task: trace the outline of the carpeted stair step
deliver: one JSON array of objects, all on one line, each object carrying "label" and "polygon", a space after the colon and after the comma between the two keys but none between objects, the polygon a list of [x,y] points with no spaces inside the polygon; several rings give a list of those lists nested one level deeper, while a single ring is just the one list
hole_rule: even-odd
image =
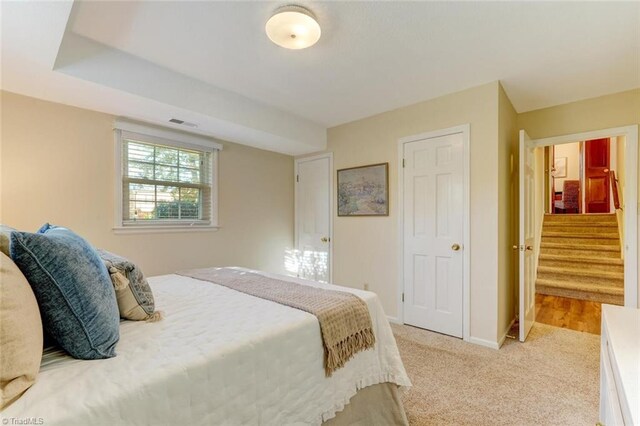
[{"label": "carpeted stair step", "polygon": [[566,229],[548,230],[545,228],[542,233],[542,237],[569,237],[579,239],[585,239],[589,238],[594,239],[607,239],[618,240],[619,236],[617,232],[609,232],[605,230],[583,230],[586,232],[583,232],[571,229]]},{"label": "carpeted stair step", "polygon": [[536,282],[536,292],[540,294],[545,294],[554,296],[567,297],[585,300],[590,300],[604,303],[624,305],[624,293],[623,288],[615,286],[597,285],[586,284],[582,282],[560,281],[549,279],[538,278]]},{"label": "carpeted stair step", "polygon": [[620,247],[618,243],[609,245],[595,244],[587,244],[583,242],[577,244],[572,241],[567,243],[561,242],[557,242],[541,241],[541,254],[578,255],[606,257],[620,258]]},{"label": "carpeted stair step", "polygon": [[597,257],[590,257],[582,255],[576,256],[559,255],[543,253],[539,257],[539,266],[557,267],[578,268],[599,272],[613,272],[624,273],[624,264],[622,259]]},{"label": "carpeted stair step", "polygon": [[557,288],[564,288],[570,290],[586,291],[603,294],[619,295],[623,295],[623,288],[615,286],[607,286],[595,285],[583,282],[569,281],[561,281],[550,279],[537,278],[536,285]]},{"label": "carpeted stair step", "polygon": [[582,237],[575,235],[548,235],[543,233],[542,240],[541,242],[558,243],[570,243],[577,247],[584,245],[614,245],[619,244],[619,238],[601,237],[601,238],[590,236],[582,236]]},{"label": "carpeted stair step", "polygon": [[603,222],[608,222],[612,223],[617,224],[617,219],[615,214],[545,214],[544,219],[545,224],[550,223],[564,222],[575,223]]},{"label": "carpeted stair step", "polygon": [[624,276],[623,272],[597,271],[581,268],[571,267],[561,267],[539,266],[537,270],[537,277],[543,279],[550,279],[560,281],[573,281],[588,284],[622,287],[624,286]]},{"label": "carpeted stair step", "polygon": [[589,226],[598,227],[606,227],[617,228],[618,226],[617,221],[601,220],[593,220],[589,221],[548,221],[550,222],[545,221],[545,226],[550,227],[591,227]]},{"label": "carpeted stair step", "polygon": [[545,224],[544,229],[547,231],[555,232],[576,233],[584,234],[585,233],[598,233],[603,232],[611,234],[618,234],[618,228],[617,224],[604,223],[600,223],[578,224],[558,222],[559,223]]}]

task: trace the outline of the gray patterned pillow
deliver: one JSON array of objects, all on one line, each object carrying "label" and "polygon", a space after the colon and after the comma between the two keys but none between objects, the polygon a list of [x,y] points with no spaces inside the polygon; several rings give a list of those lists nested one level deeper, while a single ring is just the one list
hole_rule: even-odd
[{"label": "gray patterned pillow", "polygon": [[155,306],[153,294],[151,289],[141,270],[134,264],[128,260],[117,255],[101,249],[97,250],[109,273],[115,290],[119,310],[121,318],[131,320],[159,321],[162,317],[162,313],[155,311]]}]

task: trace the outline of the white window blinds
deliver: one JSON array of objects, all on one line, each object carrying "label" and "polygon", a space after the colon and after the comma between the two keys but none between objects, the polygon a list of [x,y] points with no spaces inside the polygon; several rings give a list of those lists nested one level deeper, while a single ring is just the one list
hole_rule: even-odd
[{"label": "white window blinds", "polygon": [[214,192],[213,169],[215,149],[209,149],[127,131],[119,130],[121,143],[122,173],[122,226],[143,225],[185,225],[189,226],[200,225],[213,225]]}]

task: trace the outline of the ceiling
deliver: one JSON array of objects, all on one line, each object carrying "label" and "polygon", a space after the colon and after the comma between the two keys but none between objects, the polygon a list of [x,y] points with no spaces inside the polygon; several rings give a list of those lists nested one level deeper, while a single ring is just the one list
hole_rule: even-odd
[{"label": "ceiling", "polygon": [[274,46],[264,32],[265,21],[282,2],[155,2],[58,2],[54,4],[27,2],[2,4],[2,89],[163,124],[172,116],[199,124],[198,132],[280,152],[299,154],[323,149],[326,143],[326,128],[500,79],[517,112],[526,111],[640,87],[640,3],[582,2],[332,2],[298,1],[315,13],[324,33],[318,43],[307,50],[293,51]]}]

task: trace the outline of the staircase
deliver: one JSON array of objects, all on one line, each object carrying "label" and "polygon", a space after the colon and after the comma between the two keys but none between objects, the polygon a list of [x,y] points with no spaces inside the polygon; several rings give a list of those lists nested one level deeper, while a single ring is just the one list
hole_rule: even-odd
[{"label": "staircase", "polygon": [[615,214],[546,214],[544,218],[540,251],[537,271],[536,292],[542,294],[566,297],[612,304],[623,305],[624,297],[624,267],[621,255],[617,220]]}]

